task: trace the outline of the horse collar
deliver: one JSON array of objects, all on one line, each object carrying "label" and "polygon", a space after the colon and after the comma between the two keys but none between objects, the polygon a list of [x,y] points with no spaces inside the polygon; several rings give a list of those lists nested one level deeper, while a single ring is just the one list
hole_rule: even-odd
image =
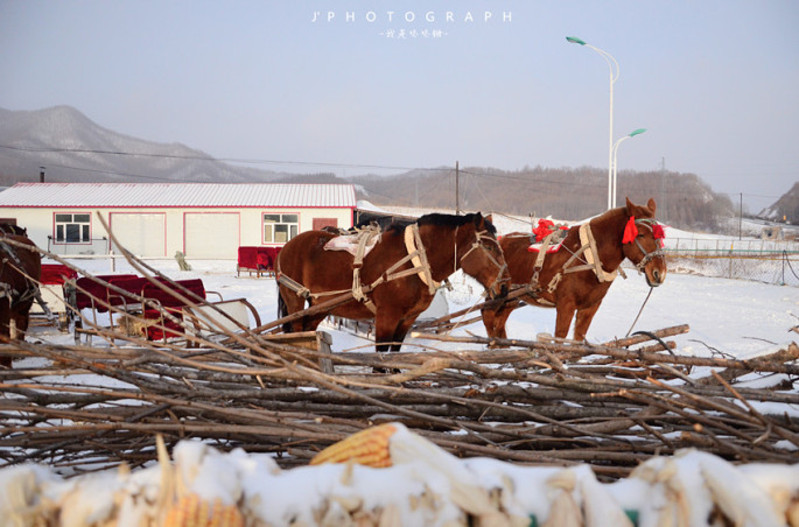
[{"label": "horse collar", "polygon": [[435,281],[432,277],[432,273],[426,256],[426,252],[419,233],[418,224],[414,223],[409,225],[405,228],[404,235],[405,246],[414,268],[418,270],[418,274],[420,279],[428,288],[431,294],[434,294],[440,283]]},{"label": "horse collar", "polygon": [[584,253],[585,259],[587,263],[596,275],[599,282],[612,282],[618,274],[617,270],[610,272],[605,271],[598,252],[598,248],[589,224],[587,222],[580,226],[579,231],[580,240],[583,247],[588,247]]}]

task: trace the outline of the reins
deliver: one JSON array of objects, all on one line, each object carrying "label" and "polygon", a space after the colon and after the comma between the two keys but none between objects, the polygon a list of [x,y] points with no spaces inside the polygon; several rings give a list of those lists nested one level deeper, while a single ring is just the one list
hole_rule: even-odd
[{"label": "reins", "polygon": [[631,333],[633,328],[637,322],[641,315],[643,310],[649,299],[654,288],[651,285],[649,291],[642,304],[638,312],[625,337],[625,338],[629,337]]},{"label": "reins", "polygon": [[[509,281],[509,277],[503,280],[502,277],[508,269],[507,263],[500,264],[484,244],[482,240],[486,239],[495,244],[498,248],[498,252],[502,252],[497,240],[486,231],[479,231],[475,230],[475,239],[468,251],[455,261],[454,270],[457,271],[458,266],[463,267],[463,262],[474,250],[479,249],[483,251],[488,259],[497,269],[497,276],[493,283],[486,288],[486,294],[498,284],[504,281]],[[457,230],[456,228],[455,239],[455,254],[457,257]]]}]

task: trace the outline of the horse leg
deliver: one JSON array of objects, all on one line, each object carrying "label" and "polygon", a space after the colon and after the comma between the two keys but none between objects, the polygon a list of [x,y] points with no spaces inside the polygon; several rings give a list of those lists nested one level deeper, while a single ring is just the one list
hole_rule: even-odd
[{"label": "horse leg", "polygon": [[571,303],[562,302],[557,304],[556,309],[556,322],[555,337],[564,339],[567,338],[570,326],[576,310],[576,307]]},{"label": "horse leg", "polygon": [[491,338],[507,339],[506,326],[506,322],[512,312],[517,307],[517,302],[512,303],[507,303],[498,308],[494,309],[488,308],[481,311],[483,322],[486,328],[487,336]]},{"label": "horse leg", "polygon": [[397,325],[396,318],[394,317],[387,316],[385,310],[378,312],[375,317],[374,324],[376,350],[378,353],[392,351],[393,346],[392,345],[395,336]]},{"label": "horse leg", "polygon": [[[400,329],[402,324],[398,322],[400,315],[395,313],[389,313],[387,309],[383,309],[382,311],[378,311],[374,319],[376,351],[379,353],[395,351],[399,351],[402,340],[411,324],[407,325],[404,330]],[[372,369],[376,373],[400,373],[399,369],[393,368],[389,371],[387,368],[375,367]],[[397,341],[398,337],[401,340]]]},{"label": "horse leg", "polygon": [[[286,287],[280,286],[278,290],[278,316],[283,317],[293,314],[304,309],[305,305],[305,299]],[[303,317],[288,323],[283,323],[283,330],[287,332],[297,332],[305,330],[305,321]]]},{"label": "horse leg", "polygon": [[482,308],[481,311],[481,317],[488,337],[493,338],[497,337],[500,330],[498,327],[498,317],[499,309]]},{"label": "horse leg", "polygon": [[[10,329],[9,327],[11,315],[10,313],[10,309],[7,302],[4,302],[4,306],[0,307],[0,335],[8,338]],[[12,359],[9,357],[0,357],[0,366],[10,368],[12,367]]]},{"label": "horse leg", "polygon": [[578,341],[583,341],[594,316],[598,310],[600,303],[578,310],[576,314],[574,332],[574,339]]},{"label": "horse leg", "polygon": [[13,313],[12,317],[16,326],[16,339],[24,341],[29,325],[29,313],[32,303],[26,307],[22,305]]},{"label": "horse leg", "polygon": [[396,329],[393,336],[393,341],[390,347],[390,351],[399,351],[406,336],[408,332],[412,326],[415,318],[411,319],[405,319],[401,320]]}]

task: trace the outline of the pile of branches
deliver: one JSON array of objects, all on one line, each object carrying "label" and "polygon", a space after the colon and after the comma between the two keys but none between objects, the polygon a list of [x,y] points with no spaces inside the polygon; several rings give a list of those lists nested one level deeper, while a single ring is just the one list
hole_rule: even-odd
[{"label": "pile of branches", "polygon": [[[228,335],[204,347],[166,346],[118,335],[127,344],[101,348],[16,342],[0,346],[0,352],[40,357],[43,367],[0,370],[0,467],[23,462],[42,462],[71,473],[109,468],[124,462],[135,467],[155,460],[155,437],[160,434],[170,445],[187,438],[199,439],[225,451],[240,447],[251,453],[272,453],[283,468],[304,464],[321,449],[373,424],[396,420],[459,457],[485,456],[516,463],[568,465],[588,462],[597,474],[609,479],[625,477],[633,467],[654,455],[669,455],[682,448],[696,447],[735,462],[795,462],[795,449],[799,447],[799,426],[783,409],[799,403],[795,382],[799,373],[799,347],[794,344],[774,354],[749,360],[681,355],[667,338],[688,331],[688,326],[678,326],[598,345],[553,340],[526,341],[442,336],[431,332],[415,336],[433,344],[425,351],[382,354],[367,352],[328,353],[304,349],[255,333]],[[437,340],[457,341],[462,351],[436,351]],[[753,377],[759,387],[745,387]],[[333,371],[319,366],[332,363]]]}]

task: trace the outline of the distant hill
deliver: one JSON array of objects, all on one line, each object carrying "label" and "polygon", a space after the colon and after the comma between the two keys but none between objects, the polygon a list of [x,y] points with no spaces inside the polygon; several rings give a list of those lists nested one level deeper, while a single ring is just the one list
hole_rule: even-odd
[{"label": "distant hill", "polygon": [[0,184],[9,185],[19,181],[39,181],[40,167],[44,166],[47,180],[61,182],[90,182],[97,181],[120,182],[176,181],[207,182],[243,182],[276,178],[277,174],[229,165],[218,161],[204,153],[181,144],[164,144],[134,138],[101,127],[72,107],[59,106],[37,111],[11,111],[0,108]]},{"label": "distant hill", "polygon": [[[607,200],[607,170],[592,167],[566,168],[527,167],[518,171],[504,171],[492,168],[463,167],[456,173],[454,166],[414,170],[394,176],[360,175],[344,178],[329,174],[288,174],[235,166],[217,160],[202,152],[177,143],[167,144],[148,141],[121,134],[97,125],[77,110],[66,105],[35,111],[11,111],[0,108],[0,187],[22,181],[38,181],[41,166],[45,168],[45,179],[51,182],[90,182],[95,181],[272,182],[350,182],[356,185],[358,197],[377,204],[455,209],[456,178],[460,210],[477,210],[552,217],[567,220],[579,220],[604,211]],[[717,228],[720,218],[737,216],[737,209],[726,196],[714,193],[697,175],[668,172],[641,172],[623,171],[618,174],[619,205],[626,195],[639,204],[652,197],[658,202],[658,218],[681,228]]]},{"label": "distant hill", "polygon": [[773,204],[759,213],[758,217],[772,221],[785,222],[795,225],[799,225],[799,182],[796,182],[790,190]]},{"label": "distant hill", "polygon": [[[567,220],[579,220],[603,212],[607,205],[607,170],[589,167],[552,169],[539,166],[511,172],[489,168],[467,167],[458,171],[458,187],[460,198],[460,208],[464,210],[491,210],[520,215],[547,216]],[[735,215],[735,208],[728,197],[714,193],[697,175],[668,172],[637,172],[623,171],[618,174],[617,191],[618,205],[623,205],[625,195],[637,203],[644,203],[651,197],[658,203],[658,218],[675,226],[713,228],[717,226],[717,218]],[[408,172],[401,177],[388,178],[375,176],[354,177],[350,179],[360,186],[367,199],[376,204],[455,208],[455,168]]]}]

